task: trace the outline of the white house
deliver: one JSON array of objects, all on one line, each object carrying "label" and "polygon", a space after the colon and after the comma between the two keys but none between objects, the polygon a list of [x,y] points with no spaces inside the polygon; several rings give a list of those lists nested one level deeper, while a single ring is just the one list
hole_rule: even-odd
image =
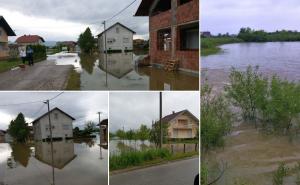
[{"label": "white house", "polygon": [[134,31],[118,22],[107,29],[103,32],[98,35],[98,44],[100,52],[105,52],[105,34],[106,36],[106,47],[107,51],[118,52],[132,51],[133,49],[133,36],[135,33]]},{"label": "white house", "polygon": [[[73,137],[73,124],[72,124],[75,119],[71,116],[58,108],[55,108],[50,111],[50,116],[52,128],[52,135],[53,139],[57,140],[71,138]],[[34,140],[38,140],[39,141],[47,139],[51,138],[50,137],[50,131],[48,113],[46,113],[41,116],[32,122],[33,126],[34,134]]]}]

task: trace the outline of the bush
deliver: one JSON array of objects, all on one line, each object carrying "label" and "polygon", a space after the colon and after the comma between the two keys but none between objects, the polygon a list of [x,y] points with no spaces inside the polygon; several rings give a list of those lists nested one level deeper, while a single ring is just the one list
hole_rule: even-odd
[{"label": "bush", "polygon": [[[34,61],[38,61],[45,60],[47,57],[46,50],[46,46],[40,45],[30,45],[30,46],[33,50],[33,59]],[[29,47],[28,45],[27,47]]]},{"label": "bush", "polygon": [[212,147],[223,146],[224,144],[224,139],[223,137],[229,133],[231,129],[232,125],[233,114],[231,112],[229,108],[229,104],[228,103],[223,96],[213,96],[211,90],[213,89],[207,85],[203,85],[201,91],[201,145],[204,151]]},{"label": "bush", "polygon": [[286,167],[284,163],[281,163],[278,168],[273,175],[273,184],[276,185],[283,185],[283,179],[286,175],[287,177],[288,171],[289,169]]}]

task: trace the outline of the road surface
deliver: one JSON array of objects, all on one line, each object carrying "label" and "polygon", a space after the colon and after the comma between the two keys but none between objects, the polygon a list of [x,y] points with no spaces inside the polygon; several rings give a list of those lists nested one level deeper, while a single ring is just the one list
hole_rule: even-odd
[{"label": "road surface", "polygon": [[37,63],[33,66],[26,66],[25,70],[19,69],[8,71],[0,74],[0,90],[64,90],[66,86],[70,70],[72,70],[72,65],[55,65],[53,61],[45,61]]},{"label": "road surface", "polygon": [[142,169],[123,173],[110,176],[110,185],[194,185],[194,180],[195,176],[199,173],[199,158],[192,158],[194,159],[189,159],[170,163],[166,164]]}]

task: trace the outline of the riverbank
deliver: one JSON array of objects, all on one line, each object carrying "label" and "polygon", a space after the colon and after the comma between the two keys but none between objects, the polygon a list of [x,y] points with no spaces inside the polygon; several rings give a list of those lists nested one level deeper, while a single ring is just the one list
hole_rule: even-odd
[{"label": "riverbank", "polygon": [[179,153],[172,154],[169,150],[165,149],[148,149],[150,150],[140,151],[132,151],[122,152],[122,153],[118,155],[114,155],[110,156],[110,162],[109,164],[111,173],[117,173],[121,171],[129,171],[147,167],[156,165],[160,165],[169,162],[184,159],[200,155],[198,151],[193,152]]},{"label": "riverbank", "polygon": [[201,56],[206,56],[216,54],[222,51],[220,47],[219,46],[221,45],[235,43],[240,43],[244,41],[235,37],[212,37],[210,38],[201,38]]}]

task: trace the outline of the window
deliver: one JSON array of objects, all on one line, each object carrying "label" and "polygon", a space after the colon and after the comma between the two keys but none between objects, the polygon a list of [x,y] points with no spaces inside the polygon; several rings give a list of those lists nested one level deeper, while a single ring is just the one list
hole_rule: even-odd
[{"label": "window", "polygon": [[164,12],[170,10],[171,8],[171,0],[161,0],[160,2],[159,0],[156,6],[153,11],[152,15],[155,15],[161,13],[159,12]]},{"label": "window", "polygon": [[178,130],[177,129],[173,129],[173,137],[176,138],[178,137]]},{"label": "window", "polygon": [[179,0],[179,5],[181,5],[192,1],[193,0]]},{"label": "window", "polygon": [[170,51],[171,49],[171,42],[172,44],[171,35],[171,29],[167,29],[163,30],[159,30],[157,33],[157,45],[158,43],[157,48],[159,50],[166,51]]},{"label": "window", "polygon": [[63,126],[64,131],[65,130],[69,130],[70,129],[69,125],[65,124]]},{"label": "window", "polygon": [[112,44],[116,41],[115,38],[107,38],[107,42],[108,44]]},{"label": "window", "polygon": [[54,119],[56,119],[57,121],[58,117],[58,113],[55,113],[54,115]]},{"label": "window", "polygon": [[188,120],[183,119],[179,119],[178,122],[180,125],[184,126],[188,126]]},{"label": "window", "polygon": [[119,27],[116,27],[116,33],[119,34]]},{"label": "window", "polygon": [[198,50],[199,48],[199,24],[194,24],[196,25],[180,28],[180,50]]},{"label": "window", "polygon": [[129,43],[129,38],[123,38],[123,43]]}]

